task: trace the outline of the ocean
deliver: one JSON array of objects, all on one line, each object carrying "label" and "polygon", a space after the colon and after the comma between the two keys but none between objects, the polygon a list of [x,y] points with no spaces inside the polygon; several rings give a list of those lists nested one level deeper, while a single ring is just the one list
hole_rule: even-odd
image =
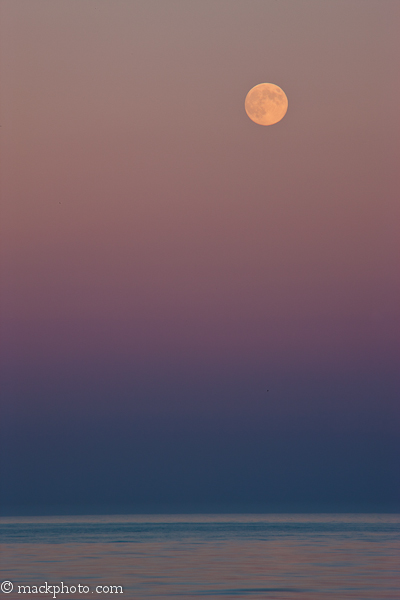
[{"label": "ocean", "polygon": [[1,590],[5,599],[52,598],[70,599],[120,597],[135,600],[155,598],[182,599],[187,598],[273,600],[400,600],[399,560],[400,556],[400,515],[386,514],[281,514],[197,515],[124,515],[65,517],[7,517],[1,519]]}]

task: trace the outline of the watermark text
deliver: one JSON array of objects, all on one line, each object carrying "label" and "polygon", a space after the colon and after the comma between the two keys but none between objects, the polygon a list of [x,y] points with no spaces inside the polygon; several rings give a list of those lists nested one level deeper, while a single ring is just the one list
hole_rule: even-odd
[{"label": "watermark text", "polygon": [[15,593],[32,595],[39,594],[43,595],[48,594],[55,600],[60,594],[88,594],[92,593],[101,594],[124,594],[122,585],[102,585],[92,586],[80,584],[72,585],[68,585],[63,582],[56,584],[49,584],[47,581],[40,585],[21,585],[15,584],[9,580],[5,580],[0,585],[0,591],[5,594],[11,593],[13,591]]}]

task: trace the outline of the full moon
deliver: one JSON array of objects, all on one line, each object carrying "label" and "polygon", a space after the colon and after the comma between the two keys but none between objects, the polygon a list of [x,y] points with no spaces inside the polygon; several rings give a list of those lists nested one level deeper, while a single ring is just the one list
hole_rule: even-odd
[{"label": "full moon", "polygon": [[274,124],[280,121],[286,114],[288,106],[288,100],[286,95],[280,87],[271,83],[261,83],[252,88],[248,93],[245,100],[245,110],[249,118],[258,124],[266,126]]}]

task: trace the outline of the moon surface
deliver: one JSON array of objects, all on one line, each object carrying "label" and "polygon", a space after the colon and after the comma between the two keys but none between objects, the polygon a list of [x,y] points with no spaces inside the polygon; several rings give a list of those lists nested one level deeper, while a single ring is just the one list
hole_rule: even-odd
[{"label": "moon surface", "polygon": [[288,100],[284,91],[277,85],[270,83],[262,83],[253,87],[248,93],[245,100],[245,110],[249,118],[258,124],[266,126],[275,124],[281,120],[286,114],[288,106]]}]

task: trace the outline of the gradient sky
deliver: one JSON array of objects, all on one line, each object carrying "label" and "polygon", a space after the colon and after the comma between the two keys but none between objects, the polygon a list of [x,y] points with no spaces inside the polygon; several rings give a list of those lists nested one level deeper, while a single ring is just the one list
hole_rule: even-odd
[{"label": "gradient sky", "polygon": [[[396,448],[399,393],[399,124],[400,77],[398,72],[400,8],[398,0],[29,0],[2,0],[2,348],[4,512],[181,509],[316,508],[384,510],[399,505]],[[253,123],[243,110],[247,90],[261,82],[274,82],[287,93],[289,109],[282,122],[266,128]]]}]

